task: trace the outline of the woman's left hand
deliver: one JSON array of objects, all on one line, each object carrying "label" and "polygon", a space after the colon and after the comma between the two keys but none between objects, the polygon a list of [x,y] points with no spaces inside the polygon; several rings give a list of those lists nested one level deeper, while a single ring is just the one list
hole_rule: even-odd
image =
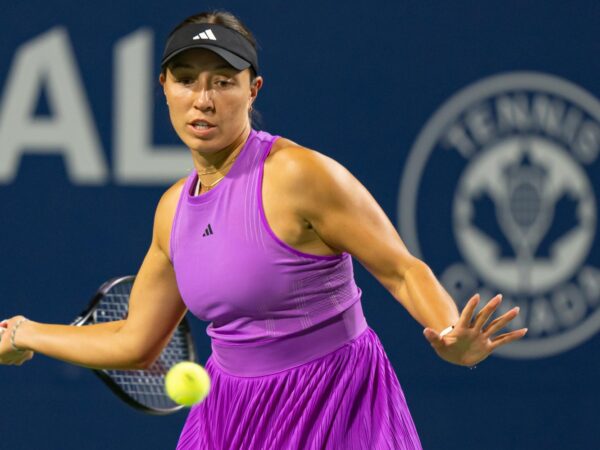
[{"label": "woman's left hand", "polygon": [[493,337],[492,335],[500,330],[518,315],[519,308],[515,307],[493,321],[484,329],[484,325],[494,312],[502,300],[502,296],[498,295],[491,299],[479,312],[472,323],[472,317],[481,297],[477,293],[466,304],[453,330],[441,338],[437,332],[429,328],[424,328],[424,335],[439,356],[450,363],[466,366],[473,366],[488,357],[496,348],[521,338],[526,334],[527,328],[521,329]]}]

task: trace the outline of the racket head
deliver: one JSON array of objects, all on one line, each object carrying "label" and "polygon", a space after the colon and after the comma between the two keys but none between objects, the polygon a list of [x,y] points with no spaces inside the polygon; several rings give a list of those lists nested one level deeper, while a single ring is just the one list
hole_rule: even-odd
[{"label": "racket head", "polygon": [[[196,361],[196,353],[188,322],[184,317],[173,333],[171,339],[158,358],[150,368],[143,370],[93,369],[94,373],[107,384],[116,395],[129,405],[136,409],[149,414],[160,415],[171,414],[185,407],[173,402],[165,392],[164,383],[164,378],[169,369],[178,362],[187,361]],[[91,300],[88,306],[71,325],[82,326],[126,319],[128,311],[129,297],[136,276],[130,275],[114,278],[103,283]]]}]

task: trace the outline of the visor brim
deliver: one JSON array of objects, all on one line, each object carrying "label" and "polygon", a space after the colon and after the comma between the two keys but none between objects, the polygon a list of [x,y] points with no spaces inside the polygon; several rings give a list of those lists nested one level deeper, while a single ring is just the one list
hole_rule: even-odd
[{"label": "visor brim", "polygon": [[167,56],[161,63],[161,67],[163,67],[176,56],[188,50],[196,48],[203,48],[211,51],[215,53],[225,60],[230,65],[235,69],[239,71],[243,70],[251,66],[251,63],[231,52],[220,47],[206,44],[194,44],[180,49]]}]

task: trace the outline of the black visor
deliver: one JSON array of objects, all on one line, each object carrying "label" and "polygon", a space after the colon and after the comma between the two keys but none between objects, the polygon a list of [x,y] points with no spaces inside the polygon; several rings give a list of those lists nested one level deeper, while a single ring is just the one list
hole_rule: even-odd
[{"label": "black visor", "polygon": [[161,67],[163,67],[176,55],[186,50],[194,48],[205,48],[212,51],[220,56],[236,70],[243,70],[249,67],[253,68],[256,74],[258,74],[258,64],[256,51],[251,43],[243,36],[239,33],[226,27],[216,24],[201,23],[203,24],[188,24],[177,30],[168,38],[161,61]]}]

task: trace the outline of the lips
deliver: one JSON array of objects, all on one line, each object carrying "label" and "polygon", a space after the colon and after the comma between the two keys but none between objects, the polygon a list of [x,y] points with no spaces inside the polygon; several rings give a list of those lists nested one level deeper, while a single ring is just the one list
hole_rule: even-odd
[{"label": "lips", "polygon": [[199,125],[202,126],[213,127],[216,125],[204,119],[196,119],[189,122],[187,123],[193,126]]},{"label": "lips", "polygon": [[202,119],[197,119],[187,123],[187,127],[192,134],[198,137],[205,137],[211,133],[215,129],[216,125],[206,120]]}]

